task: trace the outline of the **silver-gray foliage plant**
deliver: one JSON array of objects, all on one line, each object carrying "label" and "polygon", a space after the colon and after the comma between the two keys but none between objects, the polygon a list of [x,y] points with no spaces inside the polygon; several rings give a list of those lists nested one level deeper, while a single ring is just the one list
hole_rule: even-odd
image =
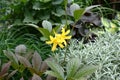
[{"label": "silver-gray foliage plant", "polygon": [[100,37],[93,43],[82,44],[82,42],[78,42],[77,40],[71,40],[70,46],[69,46],[67,51],[63,50],[60,50],[60,54],[56,55],[55,57],[59,60],[64,60],[65,55],[64,52],[67,52],[66,60],[68,60],[68,62],[71,58],[78,57],[79,57],[81,61],[85,64],[92,64],[99,65],[99,69],[87,80],[120,80],[120,34],[110,34],[106,33],[106,34]]}]

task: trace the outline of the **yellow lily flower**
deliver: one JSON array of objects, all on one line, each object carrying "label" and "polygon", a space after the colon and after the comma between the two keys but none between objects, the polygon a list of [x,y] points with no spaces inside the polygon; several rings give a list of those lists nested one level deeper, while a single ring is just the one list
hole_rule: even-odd
[{"label": "yellow lily flower", "polygon": [[52,51],[56,51],[55,50],[58,44],[62,49],[64,47],[62,43],[59,39],[60,38],[55,37],[54,39],[51,35],[50,37],[50,41],[46,41],[47,44],[53,44]]},{"label": "yellow lily flower", "polygon": [[[71,39],[71,36],[67,36],[70,32],[70,30],[69,30],[65,32],[65,29],[63,27],[61,31],[62,33],[63,34],[59,34],[55,33],[55,37],[51,36],[50,37],[50,41],[46,41],[47,44],[53,44],[52,48],[52,52],[53,51],[56,49],[57,45],[61,47],[61,48],[65,48],[63,47],[67,45],[66,41],[67,39]],[[64,44],[63,45],[63,43],[64,43]]]}]

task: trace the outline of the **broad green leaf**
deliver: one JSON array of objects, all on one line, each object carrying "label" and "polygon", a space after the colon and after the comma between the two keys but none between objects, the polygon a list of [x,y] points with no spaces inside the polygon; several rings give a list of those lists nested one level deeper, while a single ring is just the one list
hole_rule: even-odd
[{"label": "broad green leaf", "polygon": [[39,0],[42,2],[46,3],[51,1],[53,0]]},{"label": "broad green leaf", "polygon": [[54,77],[58,78],[58,80],[60,79],[61,80],[65,80],[58,77],[60,76],[55,73],[57,72],[51,71],[47,71],[44,73]]},{"label": "broad green leaf", "polygon": [[117,19],[120,20],[120,13],[117,13]]},{"label": "broad green leaf", "polygon": [[38,29],[45,38],[49,39],[50,34],[51,34],[48,30],[43,28],[40,28]]},{"label": "broad green leaf", "polygon": [[53,36],[54,34],[54,32],[59,32],[60,28],[60,26],[57,26],[53,28],[52,31]]},{"label": "broad green leaf", "polygon": [[78,21],[82,16],[85,12],[85,8],[82,8],[74,11],[74,15],[75,21]]},{"label": "broad green leaf", "polygon": [[42,22],[42,24],[43,28],[48,30],[50,33],[52,30],[52,25],[49,21],[45,20]]},{"label": "broad green leaf", "polygon": [[25,23],[33,23],[37,24],[39,21],[40,20],[34,20],[33,15],[31,12],[26,10],[24,14],[25,17],[23,21]]},{"label": "broad green leaf", "polygon": [[112,28],[116,28],[118,26],[112,22],[110,22],[110,27]]},{"label": "broad green leaf", "polygon": [[85,65],[87,66],[84,66],[80,69],[79,69],[74,77],[74,78],[79,80],[80,78],[85,77],[89,75],[90,75],[97,70],[98,66],[89,65]]},{"label": "broad green leaf", "polygon": [[63,15],[65,15],[65,10],[64,10],[60,7],[58,7],[56,11],[57,12],[52,12],[53,15],[60,17]]},{"label": "broad green leaf", "polygon": [[[52,4],[55,5],[61,4],[63,1],[64,0],[52,0]],[[66,1],[67,1],[68,0],[66,0]]]},{"label": "broad green leaf", "polygon": [[[54,73],[54,75],[57,75],[55,77],[57,76],[58,79],[60,79],[60,80],[64,80],[64,69],[58,64],[52,61],[46,61],[49,67],[51,68],[52,71],[50,71],[49,73]],[[48,72],[47,73],[48,73]],[[49,75],[50,75],[50,74]]]},{"label": "broad green leaf", "polygon": [[21,0],[21,2],[25,3],[29,0]]},{"label": "broad green leaf", "polygon": [[105,26],[107,28],[111,27],[110,26],[110,21],[109,23],[108,19],[101,17],[101,21],[104,27]]},{"label": "broad green leaf", "polygon": [[35,70],[38,71],[40,70],[40,68],[42,61],[41,56],[35,51],[33,55],[32,61],[32,65]]},{"label": "broad green leaf", "polygon": [[70,12],[72,16],[74,16],[74,12],[75,10],[79,10],[80,8],[80,6],[78,4],[74,3],[70,6]]},{"label": "broad green leaf", "polygon": [[47,38],[43,36],[44,37],[40,37],[40,40],[45,41],[49,39]]},{"label": "broad green leaf", "polygon": [[119,29],[115,23],[111,22],[110,23],[110,29],[109,27],[108,32],[115,33],[119,31]]},{"label": "broad green leaf", "polygon": [[81,63],[79,59],[78,58],[75,58],[71,59],[68,63],[66,68],[67,72],[67,78],[68,80],[74,77],[75,74],[79,68]]},{"label": "broad green leaf", "polygon": [[40,3],[36,1],[37,2],[33,3],[33,9],[36,10],[40,10],[41,8],[40,7]]}]

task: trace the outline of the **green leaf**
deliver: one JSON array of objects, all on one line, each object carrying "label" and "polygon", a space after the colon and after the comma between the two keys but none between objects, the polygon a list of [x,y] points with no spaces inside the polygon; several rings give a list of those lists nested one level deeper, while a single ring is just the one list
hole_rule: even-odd
[{"label": "green leaf", "polygon": [[21,2],[25,3],[29,0],[21,0]]},{"label": "green leaf", "polygon": [[107,28],[111,27],[110,26],[110,24],[108,20],[108,19],[101,17],[101,21],[104,27],[105,26]]},{"label": "green leaf", "polygon": [[98,66],[89,65],[85,65],[87,66],[84,66],[80,69],[79,70],[74,77],[74,78],[79,80],[80,79],[83,77],[85,77],[91,74],[97,70]]},{"label": "green leaf", "polygon": [[59,32],[60,28],[60,26],[57,26],[52,29],[52,34],[54,34],[54,32]]},{"label": "green leaf", "polygon": [[44,37],[40,37],[40,40],[45,41],[49,39],[47,38],[43,36]]},{"label": "green leaf", "polygon": [[45,38],[49,39],[49,37],[51,34],[48,30],[48,29],[41,28],[39,27],[38,29]]},{"label": "green leaf", "polygon": [[71,16],[74,16],[74,12],[75,10],[79,10],[80,8],[80,6],[78,4],[74,3],[70,6],[70,12]]},{"label": "green leaf", "polygon": [[46,3],[52,1],[50,0],[40,0],[40,2],[42,2]]},{"label": "green leaf", "polygon": [[49,71],[45,74],[48,74],[52,76],[54,76],[61,80],[64,80],[64,69],[58,64],[52,61],[46,61],[48,65],[51,69],[53,71]]},{"label": "green leaf", "polygon": [[52,14],[56,16],[61,17],[63,15],[65,15],[65,9],[64,11],[61,7],[57,7],[59,8],[55,8],[57,9],[55,13],[53,10]]},{"label": "green leaf", "polygon": [[55,77],[60,79],[58,75],[57,76],[56,72],[52,71],[47,71],[44,73]]},{"label": "green leaf", "polygon": [[[63,1],[64,0],[52,0],[52,4],[55,5],[61,4]],[[68,0],[66,0],[66,1],[67,1]]]},{"label": "green leaf", "polygon": [[42,24],[43,28],[48,30],[50,33],[52,30],[52,25],[49,21],[45,20],[42,22]]},{"label": "green leaf", "polygon": [[52,34],[48,31],[48,29],[41,28],[38,26],[34,24],[27,24],[25,25],[31,26],[37,29],[43,36],[44,37],[46,37],[43,39],[47,39],[46,40],[50,38],[48,37]]},{"label": "green leaf", "polygon": [[82,8],[74,11],[74,15],[75,21],[78,21],[82,16],[85,12],[85,10],[86,9]]},{"label": "green leaf", "polygon": [[24,14],[25,18],[24,17],[23,23],[34,23],[36,24],[40,21],[38,20],[34,20],[32,13],[31,13],[28,11],[27,10]]},{"label": "green leaf", "polygon": [[80,60],[78,58],[75,58],[71,59],[68,63],[66,68],[67,72],[67,78],[68,80],[74,77],[75,74],[79,68],[81,63],[80,64]]}]

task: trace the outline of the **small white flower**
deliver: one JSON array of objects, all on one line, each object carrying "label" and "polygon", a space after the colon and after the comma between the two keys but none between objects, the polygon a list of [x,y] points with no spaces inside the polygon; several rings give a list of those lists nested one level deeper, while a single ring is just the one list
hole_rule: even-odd
[{"label": "small white flower", "polygon": [[24,53],[26,53],[27,48],[26,47],[24,44],[19,44],[21,45],[16,46],[15,51],[15,53],[19,54]]}]

